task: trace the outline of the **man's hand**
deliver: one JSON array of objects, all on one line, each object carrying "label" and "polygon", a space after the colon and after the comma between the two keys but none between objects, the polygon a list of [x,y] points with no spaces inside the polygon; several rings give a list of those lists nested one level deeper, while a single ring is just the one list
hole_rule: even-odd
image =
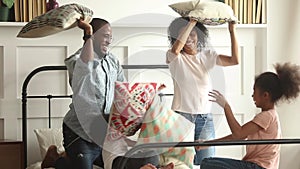
[{"label": "man's hand", "polygon": [[80,29],[84,30],[85,34],[88,35],[92,35],[93,33],[92,26],[87,22],[80,18],[81,19],[77,19],[77,25]]}]

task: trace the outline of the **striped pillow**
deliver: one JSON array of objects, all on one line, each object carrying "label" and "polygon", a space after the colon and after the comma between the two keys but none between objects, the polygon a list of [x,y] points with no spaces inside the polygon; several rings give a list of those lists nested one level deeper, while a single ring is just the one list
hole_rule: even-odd
[{"label": "striped pillow", "polygon": [[46,13],[41,15],[34,18],[23,27],[18,34],[17,37],[26,38],[34,38],[43,37],[57,33],[74,27],[77,26],[77,19],[82,18],[89,23],[92,19],[93,13],[93,11],[86,7],[78,4],[72,3],[74,4],[67,4],[57,8],[51,10]]}]

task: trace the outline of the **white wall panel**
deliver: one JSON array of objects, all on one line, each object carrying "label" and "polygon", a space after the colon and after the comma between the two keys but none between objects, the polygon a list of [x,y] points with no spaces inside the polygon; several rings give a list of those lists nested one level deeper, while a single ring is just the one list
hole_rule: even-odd
[{"label": "white wall panel", "polygon": [[[243,146],[216,146],[216,155],[219,157],[226,157],[240,159],[245,153],[245,147]],[[222,137],[230,134],[231,132],[227,122],[226,119],[225,115],[220,113],[216,113],[213,117],[214,117],[214,121],[216,133],[217,138],[218,137]],[[235,117],[240,124],[244,123],[244,113],[237,113],[236,112]]]},{"label": "white wall panel", "polygon": [[[66,57],[66,53],[67,46],[17,46],[17,82],[18,84],[17,89],[20,98],[21,96],[22,85],[25,79],[29,74],[32,71],[37,68],[42,66],[57,65],[64,65],[64,60]],[[38,74],[33,78],[28,87],[28,91],[32,94],[44,94],[48,93],[57,94],[67,94],[67,90],[66,85],[67,85],[66,72],[64,71],[58,71],[54,72],[50,71],[48,72],[43,72]]]},{"label": "white wall panel", "polygon": [[120,45],[116,46],[112,45],[111,49],[110,50],[119,60],[121,65],[126,64],[128,64],[128,46],[118,46]]}]

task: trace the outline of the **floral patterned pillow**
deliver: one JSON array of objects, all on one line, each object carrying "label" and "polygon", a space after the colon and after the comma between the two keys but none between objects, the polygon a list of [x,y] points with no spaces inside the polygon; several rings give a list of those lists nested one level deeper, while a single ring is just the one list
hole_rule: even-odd
[{"label": "floral patterned pillow", "polygon": [[[169,109],[162,101],[161,103],[159,96],[155,96],[155,97],[151,105],[147,111],[143,121],[138,139],[137,144],[154,143],[171,142],[175,142],[194,141],[194,124],[182,116]],[[193,168],[193,161],[195,152],[194,147],[173,147],[169,148],[162,148],[156,150],[166,159],[177,159],[190,168]]]},{"label": "floral patterned pillow", "polygon": [[236,22],[238,21],[236,17],[234,15],[232,8],[228,5],[224,3],[216,1],[208,1],[200,2],[200,0],[192,0],[194,1],[190,1],[175,3],[168,6],[183,17],[192,17],[196,18],[200,22],[207,25],[219,25],[223,24],[227,22]]},{"label": "floral patterned pillow", "polygon": [[33,38],[44,37],[50,35],[75,27],[77,24],[77,19],[82,18],[89,23],[92,19],[93,13],[93,11],[86,7],[78,4],[73,3],[71,4],[67,4],[51,10],[41,15],[34,18],[23,27],[18,34],[17,37],[26,38]]},{"label": "floral patterned pillow", "polygon": [[128,136],[133,136],[140,127],[144,117],[145,113],[149,107],[152,102],[154,97],[156,94],[156,89],[157,83],[135,83],[130,87],[128,82],[115,82],[115,90],[114,101],[110,116],[110,122],[109,120],[110,126],[110,130],[109,134],[112,139],[117,138],[123,135]]}]

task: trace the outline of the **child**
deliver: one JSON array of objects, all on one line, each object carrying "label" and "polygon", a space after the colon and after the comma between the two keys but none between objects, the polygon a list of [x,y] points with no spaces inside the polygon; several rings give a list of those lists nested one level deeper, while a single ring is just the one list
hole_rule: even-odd
[{"label": "child", "polygon": [[[222,138],[216,139],[216,141],[231,140],[237,140],[246,139],[250,140],[269,139],[281,139],[281,129],[278,115],[275,109],[275,105],[281,100],[284,101],[294,99],[298,96],[300,88],[300,67],[290,63],[281,64],[276,64],[275,67],[277,74],[272,72],[265,72],[256,77],[253,90],[254,90],[252,96],[256,107],[261,108],[261,112],[254,117],[251,121],[241,126],[236,120],[228,103],[225,99],[222,94],[215,90],[208,95],[214,98],[212,101],[217,103],[224,108],[225,115],[228,123],[231,130],[232,134]],[[227,158],[204,158],[201,164],[201,169],[222,169],[226,168],[235,169],[261,169],[265,168],[270,169],[278,169],[279,165],[280,147],[278,144],[265,144],[261,145],[246,145],[246,154],[241,161]],[[201,149],[204,147],[196,147],[196,149]]]},{"label": "child", "polygon": [[[181,17],[174,19],[168,28],[168,34],[171,45],[171,49],[166,53],[166,61],[169,67],[173,79],[174,89],[174,96],[172,106],[172,110],[173,110],[182,115],[195,124],[195,140],[202,139],[212,139],[215,137],[215,133],[213,121],[211,113],[207,112],[206,108],[208,101],[208,92],[210,91],[211,87],[209,76],[209,72],[215,65],[226,66],[237,65],[239,61],[238,42],[237,44],[235,25],[234,23],[228,23],[228,27],[231,40],[231,56],[219,54],[215,51],[211,49],[207,49],[208,30],[205,26],[193,18]],[[194,160],[194,165],[200,165],[201,161],[204,157],[214,156],[214,148],[212,147],[205,150],[197,151]]]}]

